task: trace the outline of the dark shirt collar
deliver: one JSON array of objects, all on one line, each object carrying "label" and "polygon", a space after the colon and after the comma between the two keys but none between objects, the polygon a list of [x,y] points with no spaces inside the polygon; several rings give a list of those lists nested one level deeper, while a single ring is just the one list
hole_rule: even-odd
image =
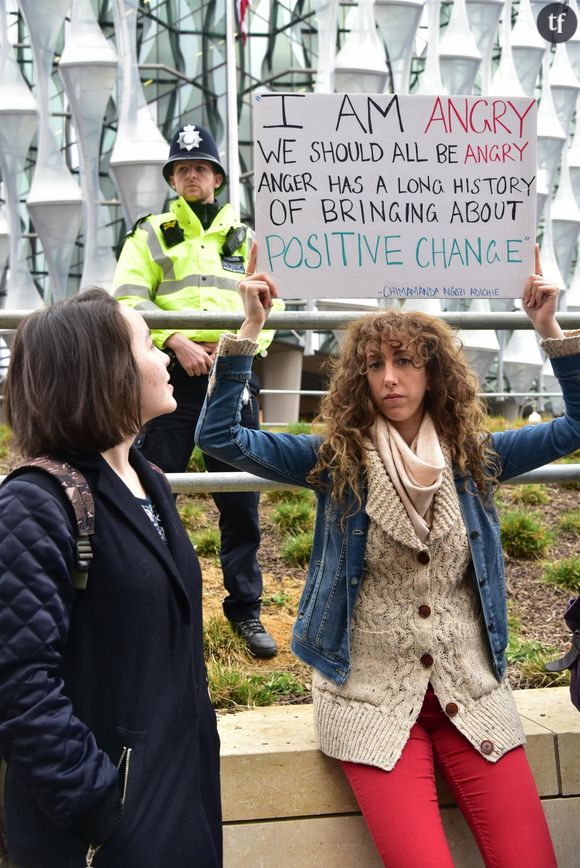
[{"label": "dark shirt collar", "polygon": [[207,230],[214,220],[221,208],[220,204],[216,201],[211,203],[191,202],[187,203],[192,210],[196,215],[200,221],[204,229]]}]

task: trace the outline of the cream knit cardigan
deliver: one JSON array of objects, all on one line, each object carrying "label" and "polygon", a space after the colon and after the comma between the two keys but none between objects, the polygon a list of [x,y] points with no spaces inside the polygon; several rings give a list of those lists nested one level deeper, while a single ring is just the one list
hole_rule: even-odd
[{"label": "cream knit cardigan", "polygon": [[313,670],[313,702],[320,747],[327,756],[391,770],[401,754],[419,714],[429,682],[454,725],[486,759],[493,762],[526,740],[507,680],[498,683],[492,669],[480,604],[471,573],[469,547],[451,469],[447,461],[441,487],[434,496],[432,528],[425,543],[421,543],[377,452],[367,440],[368,494],[366,510],[370,520],[366,551],[366,573],[355,604],[351,629],[351,672],[345,684],[340,687]]},{"label": "cream knit cardigan", "polygon": [[[340,759],[372,765],[388,770],[393,768],[419,715],[429,681],[452,722],[487,760],[493,762],[526,740],[507,680],[498,683],[493,672],[479,602],[472,577],[468,542],[448,459],[442,485],[434,497],[432,526],[425,544],[421,543],[378,454],[369,439],[367,445],[369,490],[366,509],[370,522],[366,551],[367,570],[357,598],[351,629],[351,673],[342,688],[313,669],[313,701],[320,748],[325,754]],[[580,353],[580,329],[559,338],[539,342],[550,357]],[[257,343],[224,333],[217,348],[220,355],[254,354]],[[420,658],[430,654],[434,664],[425,667]],[[208,393],[212,392],[216,368],[210,374]]]}]

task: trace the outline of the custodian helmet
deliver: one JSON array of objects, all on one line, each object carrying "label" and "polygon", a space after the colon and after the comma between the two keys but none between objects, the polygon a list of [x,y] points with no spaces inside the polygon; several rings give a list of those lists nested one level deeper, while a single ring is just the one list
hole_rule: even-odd
[{"label": "custodian helmet", "polygon": [[171,143],[168,159],[163,167],[163,176],[168,183],[173,170],[172,164],[176,162],[191,159],[208,161],[214,165],[223,177],[222,183],[216,190],[216,195],[220,193],[227,181],[227,175],[220,161],[218,150],[212,135],[203,127],[192,124],[187,124],[176,131]]}]

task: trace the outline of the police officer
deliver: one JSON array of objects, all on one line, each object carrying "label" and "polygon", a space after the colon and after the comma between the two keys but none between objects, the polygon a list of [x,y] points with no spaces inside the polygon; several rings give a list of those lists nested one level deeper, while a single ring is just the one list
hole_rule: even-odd
[{"label": "police officer", "polygon": [[[237,286],[245,271],[248,249],[247,231],[228,202],[221,206],[216,200],[227,180],[213,136],[204,128],[188,122],[175,133],[162,174],[177,195],[166,213],[150,215],[138,221],[126,238],[114,276],[114,295],[122,302],[141,310],[244,312]],[[185,472],[194,444],[194,432],[203,403],[220,329],[153,330],[153,343],[171,355],[172,363],[170,371],[177,407],[174,413],[159,417],[147,426],[140,444],[145,456],[167,472]],[[257,558],[260,536],[257,493],[229,493],[212,495],[220,514],[221,551],[220,556],[227,595],[223,604],[225,615],[256,657],[271,657],[277,653],[276,643],[260,622],[262,577]],[[242,425],[259,428],[257,394],[260,386],[254,374],[250,383],[250,397],[242,412]],[[208,471],[228,471],[232,469],[209,456],[204,456]],[[259,341],[259,352],[265,351],[275,335],[271,330]]]}]

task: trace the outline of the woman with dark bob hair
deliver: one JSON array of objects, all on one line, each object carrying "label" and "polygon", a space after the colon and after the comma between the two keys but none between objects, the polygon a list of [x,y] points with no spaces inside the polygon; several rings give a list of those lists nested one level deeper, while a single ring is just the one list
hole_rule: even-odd
[{"label": "woman with dark bob hair", "polygon": [[203,663],[200,565],[179,519],[166,478],[131,445],[144,422],[175,409],[167,368],[169,358],[153,345],[146,323],[137,311],[121,306],[103,290],[93,289],[28,316],[16,331],[4,395],[7,419],[25,459],[46,454],[81,471],[94,498],[93,556],[85,589],[74,589],[77,530],[73,509],[58,481],[38,469],[25,469],[0,487],[0,754],[6,762],[5,823],[10,864],[22,868],[193,868],[216,868],[222,864],[218,736]]},{"label": "woman with dark bob hair", "polygon": [[240,469],[274,480],[314,489],[318,503],[310,565],[293,632],[293,651],[314,668],[312,686],[316,732],[322,752],[340,761],[384,864],[393,868],[448,868],[453,864],[438,808],[434,771],[438,766],[472,830],[486,865],[501,868],[550,868],[556,864],[551,838],[523,748],[524,734],[506,676],[507,616],[501,540],[492,494],[500,482],[554,460],[580,447],[580,331],[564,335],[555,319],[558,289],[542,278],[539,261],[523,292],[523,306],[551,359],[566,402],[566,415],[544,424],[488,435],[474,375],[469,369],[459,339],[445,323],[424,313],[389,310],[360,319],[349,327],[332,366],[329,390],[320,409],[321,436],[250,431],[239,426],[240,410],[257,338],[277,289],[267,273],[251,274],[240,285],[247,317],[237,337],[222,335],[196,437],[202,450]]}]

